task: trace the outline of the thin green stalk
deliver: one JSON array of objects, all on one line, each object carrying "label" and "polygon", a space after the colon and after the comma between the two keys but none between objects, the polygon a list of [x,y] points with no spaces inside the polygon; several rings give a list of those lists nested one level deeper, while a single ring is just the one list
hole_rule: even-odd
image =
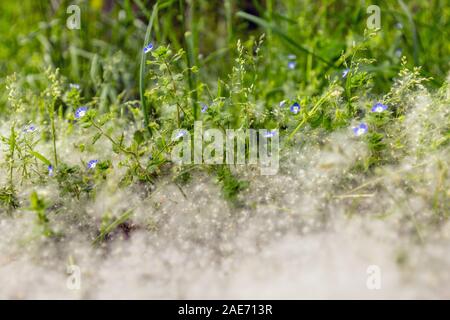
[{"label": "thin green stalk", "polygon": [[58,166],[58,162],[56,144],[56,133],[54,117],[54,112],[56,101],[55,101],[52,103],[50,115],[51,125],[52,136],[53,150],[54,156],[55,166]]},{"label": "thin green stalk", "polygon": [[321,97],[310,111],[304,116],[302,120],[292,132],[288,137],[286,142],[290,141],[296,133],[310,118],[310,117],[314,115],[314,114],[317,110],[326,100],[331,94],[331,92],[328,92],[325,96]]},{"label": "thin green stalk", "polygon": [[409,25],[410,23],[411,28],[413,43],[413,56],[415,64],[415,65],[419,65],[419,42],[417,30],[416,26],[414,22],[414,19],[407,5],[402,0],[398,0],[398,2],[408,19]]},{"label": "thin green stalk", "polygon": [[145,6],[145,4],[140,0],[133,0],[133,1],[138,7],[147,17],[148,18],[152,17],[151,16],[151,13],[150,13]]},{"label": "thin green stalk", "polygon": [[132,155],[136,162],[139,167],[143,170],[143,168],[140,162],[138,154],[137,154],[122,147],[122,145],[118,143],[108,134],[98,125],[94,122],[96,121],[91,121],[92,125],[104,136],[114,145],[118,147],[121,151],[127,154]]},{"label": "thin green stalk", "polygon": [[[150,124],[150,120],[151,106],[147,102],[144,95],[145,91],[145,61],[146,63],[145,54],[142,48],[141,55],[140,67],[139,76],[139,86],[140,100],[144,116],[144,122],[147,130],[151,137],[152,133],[149,125]],[[144,48],[148,44],[150,37],[154,20],[157,14],[158,10],[158,1],[153,7],[152,14],[148,24],[144,41],[144,45],[141,47]]]},{"label": "thin green stalk", "polygon": [[190,116],[189,115],[183,108],[179,101],[178,102],[177,93],[178,91],[177,86],[168,62],[164,59],[164,61],[163,61],[169,76],[170,76],[172,85],[172,89],[174,93],[174,96],[176,100],[177,108],[177,127],[179,128],[181,124],[180,113],[180,109],[186,116]]},{"label": "thin green stalk", "polygon": [[94,120],[92,120],[91,123],[99,132],[100,134],[104,136],[115,146],[121,151],[125,154],[131,155],[136,163],[137,166],[141,172],[145,173],[146,178],[149,179],[151,178],[151,174],[150,176],[147,171],[142,165],[139,158],[139,154],[136,152],[134,152],[123,147],[121,143],[119,143],[113,139],[110,135],[105,132],[102,127],[97,124],[96,124]]},{"label": "thin green stalk", "polygon": [[333,63],[322,57],[316,54],[311,50],[300,44],[287,35],[285,32],[272,23],[260,18],[242,11],[237,12],[237,16],[245,19],[257,24],[265,29],[273,31],[273,33],[279,36],[294,48],[305,53],[311,54],[313,56],[317,59],[329,66],[332,67]]},{"label": "thin green stalk", "polygon": [[194,45],[193,36],[191,32],[186,32],[185,36],[187,53],[186,58],[188,66],[188,83],[191,97],[193,114],[196,121],[200,115],[198,102],[197,85],[197,79],[196,74],[192,72],[192,68],[195,64],[195,52]]},{"label": "thin green stalk", "polygon": [[[273,10],[274,6],[273,0],[266,0],[266,4],[267,16],[268,19],[271,24],[273,23],[273,18],[274,14]],[[270,41],[271,40],[272,30],[268,30],[268,41]]]},{"label": "thin green stalk", "polygon": [[93,241],[93,245],[97,245],[98,244],[106,238],[106,236],[116,229],[118,226],[126,222],[126,221],[130,219],[133,214],[133,210],[131,209],[124,213],[119,217],[109,224],[101,229],[99,234],[97,238]]},{"label": "thin green stalk", "polygon": [[227,33],[227,39],[229,47],[231,47],[234,45],[233,36],[233,25],[232,16],[233,0],[225,0],[224,4],[225,10],[226,23]]},{"label": "thin green stalk", "polygon": [[13,123],[11,127],[10,133],[9,144],[10,157],[9,162],[9,182],[11,190],[15,189],[14,188],[13,179],[14,158],[16,143],[15,123]]},{"label": "thin green stalk", "polygon": [[[195,16],[194,17],[195,11],[195,2],[193,2],[189,8],[190,18],[190,29],[184,33],[184,39],[183,43],[184,49],[186,53],[186,63],[188,67],[188,83],[192,104],[192,109],[194,120],[198,119],[199,115],[199,107],[197,101],[198,100],[196,88],[197,80],[195,75],[192,71],[192,68],[195,64],[195,56],[196,56],[193,36],[192,29],[194,29],[194,33],[196,29],[192,27]],[[186,27],[184,0],[178,0],[181,19],[181,24],[184,30]]]}]

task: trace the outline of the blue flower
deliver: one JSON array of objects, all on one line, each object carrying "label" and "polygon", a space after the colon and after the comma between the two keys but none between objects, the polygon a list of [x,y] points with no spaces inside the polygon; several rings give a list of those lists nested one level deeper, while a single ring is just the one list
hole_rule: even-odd
[{"label": "blue flower", "polygon": [[267,131],[264,135],[264,137],[269,138],[274,137],[276,135],[277,131],[278,130],[269,130],[271,131]]},{"label": "blue flower", "polygon": [[75,118],[79,119],[85,116],[87,112],[88,108],[84,106],[79,108],[78,108],[75,113]]},{"label": "blue flower", "polygon": [[288,69],[292,70],[295,69],[296,65],[296,62],[294,61],[289,61],[288,64]]},{"label": "blue flower", "polygon": [[344,70],[343,70],[342,74],[342,78],[346,78],[348,74],[350,71],[350,69],[348,68]]},{"label": "blue flower", "polygon": [[23,132],[27,133],[31,133],[35,131],[36,131],[37,128],[36,127],[34,124],[30,124],[29,126],[25,126],[23,130]]},{"label": "blue flower", "polygon": [[74,89],[78,90],[80,89],[80,85],[78,84],[76,84],[70,83],[69,86],[70,89]]},{"label": "blue flower", "polygon": [[53,176],[54,169],[52,165],[49,165],[48,168],[48,174],[50,177]]},{"label": "blue flower", "polygon": [[395,28],[400,30],[403,29],[403,24],[399,22],[398,21],[395,25]]},{"label": "blue flower", "polygon": [[175,135],[174,139],[176,140],[186,135],[187,133],[187,131],[183,129],[181,131],[180,129],[176,135]]},{"label": "blue flower", "polygon": [[301,108],[299,104],[296,102],[290,107],[290,111],[294,114],[298,114],[299,113]]},{"label": "blue flower", "polygon": [[279,107],[284,107],[286,103],[286,100],[282,100],[279,104]]},{"label": "blue flower", "polygon": [[207,111],[208,107],[209,106],[203,103],[200,103],[200,104],[202,108],[201,109],[201,113],[205,113]]},{"label": "blue flower", "polygon": [[376,113],[380,113],[386,111],[388,107],[385,105],[379,102],[378,102],[372,107],[371,111]]},{"label": "blue flower", "polygon": [[362,123],[356,127],[353,128],[353,131],[356,136],[360,136],[366,134],[368,132],[368,128],[367,124],[363,123]]},{"label": "blue flower", "polygon": [[292,54],[290,54],[287,56],[289,60],[295,60],[296,59],[296,55]]},{"label": "blue flower", "polygon": [[96,166],[98,162],[98,160],[90,160],[87,165],[87,169],[94,169]]},{"label": "blue flower", "polygon": [[148,45],[143,48],[145,49],[143,49],[145,54],[149,53],[153,48],[153,44],[151,43],[148,44]]},{"label": "blue flower", "polygon": [[402,53],[402,49],[399,48],[395,50],[395,55],[399,58],[401,58],[403,51]]}]

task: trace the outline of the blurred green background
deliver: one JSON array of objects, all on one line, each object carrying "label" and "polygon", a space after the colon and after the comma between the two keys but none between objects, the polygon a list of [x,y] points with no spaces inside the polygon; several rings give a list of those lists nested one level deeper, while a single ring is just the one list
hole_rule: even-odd
[{"label": "blurred green background", "polygon": [[[230,61],[235,58],[237,40],[255,41],[262,33],[266,33],[261,68],[267,67],[264,76],[271,87],[281,86],[287,79],[285,68],[288,55],[295,54],[297,64],[296,89],[307,94],[316,94],[324,87],[326,75],[342,73],[344,59],[339,59],[343,53],[346,58],[352,55],[353,44],[362,41],[368,15],[366,11],[369,5],[376,4],[381,8],[381,29],[376,39],[370,43],[365,53],[366,57],[376,59],[371,70],[374,76],[374,92],[381,92],[389,88],[391,79],[399,72],[401,56],[406,56],[409,65],[422,66],[424,75],[433,78],[429,85],[437,87],[444,82],[449,68],[450,54],[450,2],[446,0],[377,1],[317,0],[254,1],[216,0],[158,1],[158,13],[154,22],[151,38],[155,45],[170,43],[175,49],[192,45],[187,51],[193,63],[201,68],[199,75],[202,81],[216,81],[217,77],[225,79],[232,65]],[[0,84],[3,89],[6,76],[15,72],[22,75],[23,88],[39,89],[43,71],[49,66],[58,67],[69,82],[82,84],[85,96],[101,95],[113,101],[122,92],[127,100],[139,97],[138,83],[139,63],[148,22],[156,1],[134,0],[93,0],[89,1],[47,0],[0,1]],[[66,27],[67,7],[75,3],[81,7],[81,30],[70,30]],[[0,109],[5,106],[6,96],[1,94]]]}]

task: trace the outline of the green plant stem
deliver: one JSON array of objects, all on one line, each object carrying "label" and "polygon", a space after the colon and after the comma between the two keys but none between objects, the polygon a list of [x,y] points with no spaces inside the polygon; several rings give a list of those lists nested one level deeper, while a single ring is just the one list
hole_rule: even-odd
[{"label": "green plant stem", "polygon": [[308,120],[316,111],[326,100],[331,94],[331,92],[328,92],[327,94],[320,98],[311,110],[304,116],[302,120],[288,137],[287,140],[287,142],[291,140],[296,133]]},{"label": "green plant stem", "polygon": [[15,123],[13,123],[11,127],[9,142],[10,155],[9,164],[9,182],[11,190],[15,189],[14,188],[13,179],[14,158],[16,143]]},{"label": "green plant stem", "polygon": [[50,114],[51,126],[52,136],[53,150],[54,156],[55,166],[58,166],[58,162],[56,144],[56,133],[54,117],[54,113],[55,105],[56,101],[53,101]]},{"label": "green plant stem", "polygon": [[[149,127],[150,121],[150,115],[151,111],[150,107],[147,103],[144,92],[145,90],[145,54],[142,48],[139,75],[139,90],[140,98],[142,109],[144,116],[144,122],[147,130],[151,137],[152,133],[150,126]],[[158,11],[158,1],[153,7],[152,14],[149,21],[146,32],[143,48],[147,45],[149,41],[152,29],[153,23]]]},{"label": "green plant stem", "polygon": [[133,213],[132,208],[124,213],[123,214],[101,230],[99,236],[93,241],[93,245],[95,245],[99,243],[105,239],[105,237],[120,225],[125,222],[131,217]]},{"label": "green plant stem", "polygon": [[233,4],[233,0],[226,0],[224,1],[225,13],[226,20],[227,36],[227,41],[230,48],[234,45],[233,40],[233,27],[232,14]]},{"label": "green plant stem", "polygon": [[169,65],[167,61],[164,58],[164,64],[171,79],[172,84],[172,88],[174,92],[174,94],[177,106],[177,127],[180,128],[180,123],[181,125],[180,118],[180,110],[187,116],[189,115],[183,108],[178,100],[177,96],[177,92],[178,92],[176,83]]},{"label": "green plant stem", "polygon": [[300,44],[296,41],[290,37],[282,30],[272,23],[245,12],[239,11],[236,16],[243,18],[252,22],[268,30],[270,30],[297,50],[305,53],[310,54],[320,61],[324,63],[330,67],[333,67],[334,63],[325,59],[320,56],[316,54],[310,49]]},{"label": "green plant stem", "polygon": [[145,170],[142,166],[140,162],[138,154],[135,153],[135,152],[125,149],[122,145],[118,143],[108,134],[98,125],[94,122],[96,121],[91,121],[92,125],[104,136],[109,140],[111,141],[111,143],[117,147],[123,152],[127,154],[132,155],[140,169]]},{"label": "green plant stem", "polygon": [[192,73],[192,68],[195,64],[195,54],[193,34],[190,31],[185,33],[186,58],[186,60],[188,67],[188,82],[189,88],[192,104],[192,109],[195,121],[199,118],[200,111],[199,113],[198,99],[196,87],[197,87],[197,78],[193,71]]}]

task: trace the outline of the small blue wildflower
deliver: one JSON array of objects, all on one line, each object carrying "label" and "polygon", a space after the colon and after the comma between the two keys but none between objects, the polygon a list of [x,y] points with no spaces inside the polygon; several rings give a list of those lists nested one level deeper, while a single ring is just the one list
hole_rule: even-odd
[{"label": "small blue wildflower", "polygon": [[153,48],[153,44],[151,43],[148,44],[148,45],[143,48],[145,49],[143,49],[145,54],[149,53]]},{"label": "small blue wildflower", "polygon": [[277,131],[278,130],[271,130],[267,132],[264,134],[264,137],[269,138],[274,137],[276,135]]},{"label": "small blue wildflower", "polygon": [[27,133],[31,133],[35,131],[36,131],[36,126],[33,124],[28,125],[30,126],[25,126],[23,130],[23,132]]},{"label": "small blue wildflower", "polygon": [[354,133],[356,136],[360,136],[366,134],[368,132],[368,128],[367,124],[363,123],[362,123],[356,127],[353,128]]},{"label": "small blue wildflower", "polygon": [[343,70],[342,74],[342,78],[346,78],[350,70],[349,68],[345,68],[347,69]]},{"label": "small blue wildflower", "polygon": [[296,102],[290,107],[290,111],[294,114],[298,114],[299,113],[301,108],[299,104]]},{"label": "small blue wildflower", "polygon": [[87,168],[90,169],[94,169],[96,166],[98,162],[98,160],[90,160],[87,165]]},{"label": "small blue wildflower", "polygon": [[279,104],[279,107],[284,107],[286,103],[286,100],[282,100]]},{"label": "small blue wildflower", "polygon": [[378,102],[372,107],[371,111],[376,113],[380,113],[386,111],[388,107],[385,105],[379,102]]},{"label": "small blue wildflower", "polygon": [[399,58],[401,58],[403,51],[402,53],[402,49],[398,48],[400,49],[396,49],[395,51],[395,55]]},{"label": "small blue wildflower", "polygon": [[207,111],[208,107],[209,106],[203,103],[200,103],[200,104],[202,108],[201,109],[201,113],[205,113]]},{"label": "small blue wildflower", "polygon": [[176,140],[186,135],[187,133],[187,131],[183,129],[179,131],[174,138]]},{"label": "small blue wildflower", "polygon": [[69,86],[70,89],[74,89],[78,90],[80,89],[80,85],[78,84],[76,84],[70,83]]},{"label": "small blue wildflower", "polygon": [[75,118],[79,119],[85,116],[87,112],[88,108],[84,106],[79,108],[78,108],[75,113]]},{"label": "small blue wildflower", "polygon": [[50,177],[53,176],[54,169],[52,165],[49,165],[48,168],[48,174]]},{"label": "small blue wildflower", "polygon": [[288,69],[292,70],[295,69],[296,65],[296,62],[294,61],[289,61],[288,64]]}]

